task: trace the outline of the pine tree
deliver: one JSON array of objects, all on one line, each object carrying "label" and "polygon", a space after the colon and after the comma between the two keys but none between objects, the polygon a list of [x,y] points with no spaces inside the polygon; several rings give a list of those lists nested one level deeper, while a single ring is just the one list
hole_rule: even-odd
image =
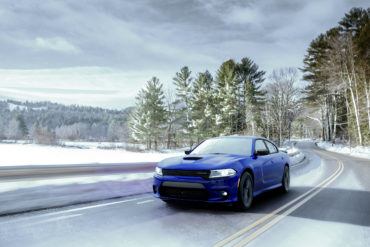
[{"label": "pine tree", "polygon": [[152,145],[154,142],[154,148],[158,150],[158,144],[159,140],[162,136],[166,121],[166,110],[164,104],[164,100],[163,85],[160,83],[158,78],[154,77],[149,81],[148,81],[144,89],[141,90],[138,95],[136,109],[132,117],[132,122],[131,126],[133,138],[139,141],[146,143],[148,149],[152,149]]},{"label": "pine tree", "polygon": [[218,132],[223,135],[232,134],[237,131],[238,103],[238,97],[237,95],[238,87],[236,75],[236,63],[232,60],[228,60],[222,64],[217,72],[216,80],[217,86],[217,101],[216,124],[218,127]]},{"label": "pine tree", "polygon": [[188,141],[191,147],[193,143],[192,134],[191,106],[192,92],[192,83],[193,79],[191,76],[191,72],[188,67],[184,66],[186,67],[181,68],[180,72],[177,72],[173,80],[174,84],[176,88],[176,94],[177,98],[176,102],[178,114],[181,118],[182,131],[184,136]]},{"label": "pine tree", "polygon": [[21,131],[19,122],[16,118],[12,118],[9,122],[7,128],[6,135],[8,139],[10,139],[17,140],[22,138],[22,131]]},{"label": "pine tree", "polygon": [[146,110],[146,91],[143,89],[141,89],[138,94],[136,98],[136,103],[135,110],[132,112],[130,122],[130,126],[132,138],[140,143],[145,143],[148,149],[150,149],[150,134],[149,127],[147,123],[148,122],[148,118]]},{"label": "pine tree", "polygon": [[361,145],[365,142],[370,141],[370,101],[369,64],[368,59],[369,43],[368,33],[370,22],[370,9],[352,8],[339,23],[339,25],[318,36],[316,39],[311,42],[304,60],[304,79],[311,83],[305,88],[307,102],[321,113],[322,136],[324,140],[334,141],[338,133],[342,133],[340,137],[352,139],[355,137],[356,141]]},{"label": "pine tree", "polygon": [[191,102],[192,116],[192,125],[194,129],[194,132],[197,138],[197,142],[208,137],[212,136],[214,133],[215,117],[214,119],[215,105],[215,101],[214,97],[215,95],[215,91],[213,83],[213,78],[211,74],[207,71],[203,73],[199,73],[194,83],[193,88],[193,97]]},{"label": "pine tree", "polygon": [[27,126],[23,117],[23,115],[18,115],[16,118],[19,124],[19,129],[21,133],[21,137],[24,138],[28,135],[28,130]]},{"label": "pine tree", "polygon": [[302,71],[305,73],[302,79],[309,81],[310,83],[304,90],[306,95],[305,98],[309,106],[320,108],[321,114],[322,136],[323,140],[331,140],[331,135],[329,129],[328,121],[325,120],[326,116],[326,111],[327,107],[325,107],[329,102],[329,77],[324,68],[325,66],[325,62],[329,60],[328,55],[328,51],[330,48],[327,35],[321,33],[318,37],[311,42],[306,54],[304,58],[304,67]]},{"label": "pine tree", "polygon": [[238,103],[239,107],[238,118],[238,131],[250,132],[253,134],[259,133],[262,126],[261,117],[261,112],[263,108],[265,92],[261,88],[262,84],[264,80],[265,71],[259,70],[258,65],[251,60],[252,59],[246,57],[241,59],[241,62],[236,65],[236,74],[238,86],[238,96],[239,98]]}]

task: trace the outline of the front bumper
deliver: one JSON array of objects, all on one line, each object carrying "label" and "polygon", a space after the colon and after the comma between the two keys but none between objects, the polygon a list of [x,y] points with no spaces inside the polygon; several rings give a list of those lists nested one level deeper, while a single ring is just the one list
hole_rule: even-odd
[{"label": "front bumper", "polygon": [[206,179],[199,177],[162,176],[158,176],[154,175],[153,192],[155,196],[164,200],[174,200],[195,201],[199,201],[215,203],[225,203],[236,202],[238,199],[238,183],[239,177],[235,175],[231,177],[210,179]]}]

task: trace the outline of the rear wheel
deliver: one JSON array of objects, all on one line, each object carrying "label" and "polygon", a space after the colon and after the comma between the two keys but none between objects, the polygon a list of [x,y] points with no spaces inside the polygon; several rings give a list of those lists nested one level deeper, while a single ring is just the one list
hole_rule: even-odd
[{"label": "rear wheel", "polygon": [[290,187],[290,171],[288,166],[286,166],[285,165],[284,172],[282,180],[282,185],[281,190],[286,193],[287,192],[289,191]]},{"label": "rear wheel", "polygon": [[253,180],[251,175],[247,172],[245,172],[242,176],[240,180],[238,191],[238,201],[236,205],[239,209],[244,210],[246,210],[250,208],[252,204],[253,198]]}]

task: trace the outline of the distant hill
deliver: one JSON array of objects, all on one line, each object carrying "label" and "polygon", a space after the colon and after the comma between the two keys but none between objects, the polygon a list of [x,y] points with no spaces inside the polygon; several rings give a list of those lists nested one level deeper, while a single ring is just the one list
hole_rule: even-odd
[{"label": "distant hill", "polygon": [[24,102],[12,100],[4,100],[0,102],[0,139],[34,139],[37,132],[45,132],[54,139],[78,140],[101,141],[108,141],[126,140],[128,137],[128,128],[127,126],[128,118],[132,108],[127,108],[123,110],[112,110],[95,107],[90,107],[74,105],[69,106],[61,104],[49,102]]}]

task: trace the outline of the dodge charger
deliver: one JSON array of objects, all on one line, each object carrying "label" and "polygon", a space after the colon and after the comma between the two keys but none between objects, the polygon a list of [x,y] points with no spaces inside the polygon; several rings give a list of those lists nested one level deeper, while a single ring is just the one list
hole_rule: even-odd
[{"label": "dodge charger", "polygon": [[224,203],[233,204],[243,210],[250,208],[252,204],[253,198],[259,194],[268,190],[279,188],[285,193],[289,190],[290,180],[290,163],[288,155],[278,149],[274,143],[264,138],[259,137],[237,136],[228,136],[213,138],[204,141],[193,149],[185,151],[186,156],[169,158],[159,162],[155,169],[153,189],[154,195],[166,202],[181,201],[197,201],[213,203]]}]

